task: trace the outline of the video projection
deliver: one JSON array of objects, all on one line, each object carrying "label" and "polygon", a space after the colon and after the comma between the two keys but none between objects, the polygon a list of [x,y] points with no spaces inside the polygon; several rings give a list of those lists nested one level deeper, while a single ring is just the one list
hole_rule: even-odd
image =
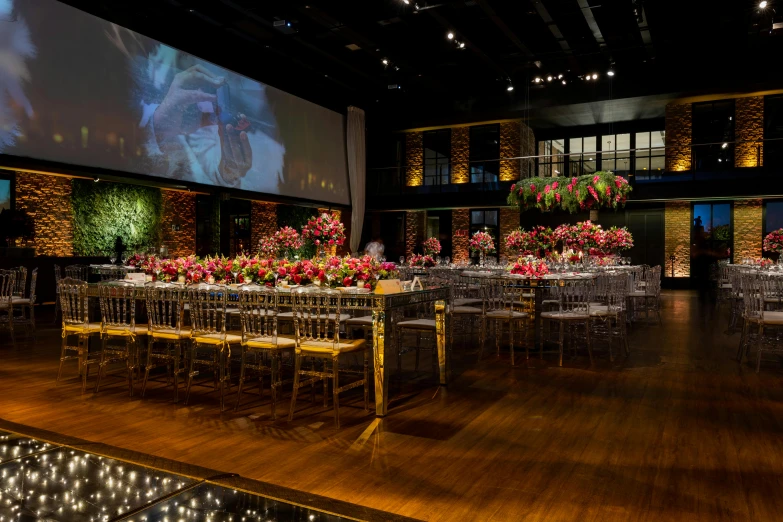
[{"label": "video projection", "polygon": [[0,0],[0,153],[65,163],[117,170],[209,185],[343,204],[349,204],[344,131],[344,116],[53,0]]}]

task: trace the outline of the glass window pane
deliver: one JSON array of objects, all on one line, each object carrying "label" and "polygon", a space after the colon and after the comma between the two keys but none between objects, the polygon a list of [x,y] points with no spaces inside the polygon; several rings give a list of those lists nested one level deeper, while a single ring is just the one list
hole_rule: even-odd
[{"label": "glass window pane", "polygon": [[583,152],[589,154],[592,159],[595,159],[595,153],[597,149],[597,138],[594,136],[590,137],[583,137]]},{"label": "glass window pane", "polygon": [[582,152],[582,138],[571,138],[569,141],[570,151],[573,155],[573,153],[578,153]]},{"label": "glass window pane", "polygon": [[731,205],[727,203],[725,204],[712,204],[712,211],[713,212],[712,219],[712,225],[714,229],[720,226],[726,226],[730,224]]},{"label": "glass window pane", "polygon": [[616,143],[616,135],[603,135],[601,138],[602,151],[606,152],[607,151],[612,151],[617,150]]},{"label": "glass window pane", "polygon": [[766,203],[766,211],[765,228],[764,233],[765,235],[773,231],[783,228],[783,201],[771,201]]},{"label": "glass window pane", "polygon": [[662,156],[658,156],[650,158],[650,171],[663,171],[665,167],[665,158]]},{"label": "glass window pane", "polygon": [[637,157],[636,162],[636,166],[635,171],[637,176],[641,175],[646,176],[649,172],[650,162],[650,158],[641,158]]},{"label": "glass window pane", "polygon": [[479,210],[477,211],[471,211],[471,224],[481,224],[483,223],[484,215],[483,211]]},{"label": "glass window pane", "polygon": [[616,145],[615,150],[620,151],[626,151],[630,149],[630,134],[626,133],[627,134],[620,134],[616,135]]},{"label": "glass window pane", "polygon": [[[650,132],[642,132],[640,133],[636,133],[636,140],[637,158],[639,155],[640,149],[648,149],[650,146]],[[645,153],[641,155],[646,155]]]},{"label": "glass window pane", "polygon": [[[586,158],[585,157],[585,161],[583,163],[583,174],[591,174],[595,172],[596,170],[596,160],[590,161]],[[595,158],[595,156],[590,154],[590,158]]]},{"label": "glass window pane", "polygon": [[552,154],[558,154],[562,155],[565,151],[565,144],[564,146],[565,141],[566,140],[562,139],[557,140],[551,140],[551,150]]},{"label": "glass window pane", "polygon": [[497,226],[498,222],[498,211],[485,211],[485,219],[484,223],[489,226]]},{"label": "glass window pane", "polygon": [[665,130],[655,131],[651,133],[651,137],[650,146],[653,148],[663,148],[665,145]]},{"label": "glass window pane", "polygon": [[708,204],[698,204],[693,206],[693,224],[694,228],[703,227],[704,231],[709,231],[711,228],[711,209],[712,205]]}]

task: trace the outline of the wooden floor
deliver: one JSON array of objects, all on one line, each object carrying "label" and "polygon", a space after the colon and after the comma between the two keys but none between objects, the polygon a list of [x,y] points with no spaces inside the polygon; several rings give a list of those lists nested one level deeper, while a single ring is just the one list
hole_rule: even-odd
[{"label": "wooden floor", "polygon": [[[582,354],[557,368],[555,355],[511,369],[505,354],[499,361],[492,355],[477,365],[464,357],[462,368],[447,389],[425,382],[407,383],[383,421],[362,412],[358,396],[342,408],[343,429],[334,429],[330,411],[302,400],[294,422],[270,422],[268,404],[258,402],[241,411],[219,414],[215,393],[197,389],[189,407],[171,404],[171,390],[157,383],[145,400],[127,397],[123,380],[110,379],[102,393],[81,395],[76,379],[55,386],[60,331],[41,332],[38,342],[19,343],[12,348],[5,332],[0,332],[0,419],[227,472],[299,490],[425,520],[475,520],[620,521],[639,520],[780,521],[783,508],[783,371],[779,362],[765,363],[759,376],[748,363],[740,365],[733,360],[739,335],[725,335],[725,310],[716,319],[713,307],[691,292],[679,291],[663,295],[663,327],[641,327],[632,332],[630,358],[620,357],[612,364],[602,351],[592,369]],[[461,354],[475,347],[463,346],[456,350]]]}]

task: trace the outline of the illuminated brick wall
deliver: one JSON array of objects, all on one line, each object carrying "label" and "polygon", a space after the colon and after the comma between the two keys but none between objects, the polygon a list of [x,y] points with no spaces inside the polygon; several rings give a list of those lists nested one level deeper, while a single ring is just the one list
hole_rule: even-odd
[{"label": "illuminated brick wall", "polygon": [[504,238],[511,232],[520,227],[520,210],[511,208],[501,208],[499,213],[500,237],[498,238],[499,248],[499,255],[508,257],[510,255],[505,246]]},{"label": "illuminated brick wall", "polygon": [[734,224],[734,258],[735,262],[739,262],[744,258],[758,258],[762,257],[762,229],[763,221],[762,200],[753,200],[735,201],[733,210]]},{"label": "illuminated brick wall", "polygon": [[452,212],[452,262],[465,262],[469,260],[469,224],[470,222],[469,209],[454,209]]},{"label": "illuminated brick wall", "polygon": [[168,248],[169,257],[177,257],[195,254],[196,246],[196,194],[187,192],[161,190],[162,198],[162,214],[161,218],[162,234],[162,244]]},{"label": "illuminated brick wall", "polygon": [[25,211],[33,220],[35,231],[35,237],[32,244],[35,248],[37,255],[52,256],[73,256],[73,222],[71,206],[72,187],[70,178],[66,177],[20,172],[16,172],[16,208]]},{"label": "illuminated brick wall", "polygon": [[405,233],[406,257],[410,256],[414,253],[421,253],[421,244],[424,238],[426,231],[426,211],[406,211],[405,220]]},{"label": "illuminated brick wall", "polygon": [[527,159],[504,160],[500,162],[499,180],[504,181],[514,181],[527,176],[533,172],[534,159],[530,156],[534,156],[535,146],[535,137],[532,130],[526,125],[520,121],[504,122],[499,124],[500,140],[500,158],[531,157]]},{"label": "illuminated brick wall", "polygon": [[251,252],[256,252],[261,238],[273,235],[277,229],[277,204],[257,201],[252,201],[251,206]]},{"label": "illuminated brick wall", "polygon": [[690,277],[690,271],[691,239],[690,235],[691,215],[691,204],[687,202],[667,202],[665,208],[665,253],[666,257],[664,271],[666,277],[670,277],[672,273],[672,264],[670,257],[673,253],[675,257],[674,266],[674,277]]},{"label": "illuminated brick wall", "polygon": [[739,98],[735,100],[735,115],[736,119],[735,136],[737,143],[735,147],[735,167],[753,167],[762,166],[763,162],[764,115],[764,96],[754,96],[752,97]]},{"label": "illuminated brick wall", "polygon": [[451,129],[451,183],[457,184],[470,182],[469,165],[469,127],[456,127]]},{"label": "illuminated brick wall", "polygon": [[405,176],[406,182],[406,186],[419,186],[423,185],[423,132],[411,132],[406,134],[406,144],[405,148],[406,158],[406,171]]},{"label": "illuminated brick wall", "polygon": [[686,171],[691,169],[691,157],[692,125],[692,104],[667,104],[665,114],[665,165],[666,171]]}]

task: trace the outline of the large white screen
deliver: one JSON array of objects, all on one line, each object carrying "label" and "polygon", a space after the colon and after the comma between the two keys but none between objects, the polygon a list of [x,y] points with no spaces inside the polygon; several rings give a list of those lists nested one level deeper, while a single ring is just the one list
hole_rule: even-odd
[{"label": "large white screen", "polygon": [[349,204],[345,151],[344,116],[53,0],[0,0],[0,153],[136,173],[230,188],[343,204]]}]

